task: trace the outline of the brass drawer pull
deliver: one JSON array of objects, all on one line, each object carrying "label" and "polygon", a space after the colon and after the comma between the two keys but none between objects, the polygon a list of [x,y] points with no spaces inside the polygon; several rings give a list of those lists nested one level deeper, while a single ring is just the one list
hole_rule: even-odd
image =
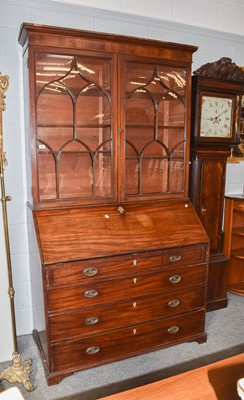
[{"label": "brass drawer pull", "polygon": [[181,276],[177,274],[175,275],[170,276],[169,281],[174,284],[180,282],[181,278]]},{"label": "brass drawer pull", "polygon": [[174,255],[169,257],[169,261],[173,263],[176,262],[180,261],[181,259],[181,255]]},{"label": "brass drawer pull", "polygon": [[91,290],[88,290],[84,292],[84,296],[88,298],[96,297],[98,295],[98,291],[94,289],[89,289]]},{"label": "brass drawer pull", "polygon": [[177,326],[170,326],[172,327],[168,328],[168,333],[171,334],[175,334],[179,332],[180,328]]},{"label": "brass drawer pull", "polygon": [[98,268],[96,267],[88,267],[83,270],[83,274],[90,277],[91,276],[93,276],[97,274],[98,272]]},{"label": "brass drawer pull", "polygon": [[89,317],[85,319],[85,324],[88,325],[94,325],[98,323],[99,321],[99,317],[95,316],[91,316],[93,317]]},{"label": "brass drawer pull", "polygon": [[90,355],[98,353],[100,351],[100,347],[98,346],[91,346],[86,349],[86,353]]},{"label": "brass drawer pull", "polygon": [[180,302],[180,300],[178,299],[173,299],[168,302],[168,306],[172,308],[179,306]]}]

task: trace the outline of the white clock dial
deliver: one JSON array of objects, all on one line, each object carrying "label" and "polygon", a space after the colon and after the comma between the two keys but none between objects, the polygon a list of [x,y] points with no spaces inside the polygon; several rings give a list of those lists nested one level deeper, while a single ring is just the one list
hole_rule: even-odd
[{"label": "white clock dial", "polygon": [[232,123],[232,117],[233,99],[229,98],[218,97],[206,96],[202,96],[201,120],[200,125],[200,137],[217,137],[226,138],[231,137],[232,133],[231,131]]}]

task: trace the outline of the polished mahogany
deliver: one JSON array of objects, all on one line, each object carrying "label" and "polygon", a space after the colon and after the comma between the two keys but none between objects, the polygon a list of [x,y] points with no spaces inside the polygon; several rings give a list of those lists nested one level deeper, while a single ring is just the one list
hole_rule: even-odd
[{"label": "polished mahogany", "polygon": [[[205,342],[206,293],[208,274],[209,240],[188,197],[188,184],[192,53],[197,49],[193,46],[69,29],[24,24],[21,29],[19,40],[24,49],[23,55],[26,87],[26,113],[29,129],[27,136],[30,147],[29,167],[30,187],[29,208],[33,216],[41,263],[39,267],[32,265],[33,296],[36,302],[34,336],[39,347],[49,386],[58,383],[62,378],[78,371],[187,341]],[[39,273],[43,299],[36,291]],[[30,244],[35,230],[30,230]],[[45,321],[39,321],[42,314]]]}]

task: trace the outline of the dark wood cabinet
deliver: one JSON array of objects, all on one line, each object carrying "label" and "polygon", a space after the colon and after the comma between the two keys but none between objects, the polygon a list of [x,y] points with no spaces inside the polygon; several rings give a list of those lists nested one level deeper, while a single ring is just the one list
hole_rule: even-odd
[{"label": "dark wood cabinet", "polygon": [[[210,240],[210,252],[207,309],[209,311],[227,306],[228,269],[229,260],[223,250],[224,236],[223,226],[224,216],[224,203],[226,168],[227,159],[231,153],[231,149],[239,140],[240,135],[242,100],[244,89],[244,72],[228,58],[222,58],[216,62],[205,64],[197,70],[192,78],[192,115],[189,195],[207,234]],[[203,106],[206,100],[207,105]]]},{"label": "dark wood cabinet", "polygon": [[[28,203],[33,215],[41,262],[39,269],[32,267],[33,285],[36,289],[36,273],[41,273],[44,308],[34,307],[35,330],[34,335],[39,347],[49,385],[57,383],[63,378],[77,371],[186,341],[206,341],[204,328],[206,305],[206,291],[208,274],[209,240],[188,197],[190,125],[191,73],[192,53],[197,49],[191,46],[74,30],[25,24],[21,28],[19,41],[22,45],[25,68],[28,137],[30,141],[31,165],[29,186],[33,190]],[[43,322],[38,321],[43,314]]]}]

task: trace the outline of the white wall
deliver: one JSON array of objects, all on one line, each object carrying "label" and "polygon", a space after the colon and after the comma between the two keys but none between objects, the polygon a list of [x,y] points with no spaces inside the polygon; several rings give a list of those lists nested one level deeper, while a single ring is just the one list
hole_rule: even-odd
[{"label": "white wall", "polygon": [[244,196],[244,161],[242,161],[238,163],[227,163],[226,176],[225,194],[243,194]]},{"label": "white wall", "polygon": [[[27,228],[26,201],[27,197],[25,159],[24,107],[22,77],[21,48],[18,44],[18,36],[20,24],[24,22],[71,27],[89,30],[93,30],[189,44],[199,46],[199,50],[193,55],[193,70],[197,68],[204,63],[214,61],[224,56],[229,57],[238,65],[244,65],[244,0],[183,0],[100,0],[72,0],[73,4],[67,4],[53,0],[0,0],[0,72],[9,75],[9,88],[6,94],[6,111],[4,111],[4,149],[7,153],[9,164],[5,174],[6,194],[12,195],[12,201],[7,205],[8,209],[10,240],[15,296],[17,331],[18,336],[32,332],[33,324],[30,276],[30,265],[34,256],[30,252],[27,237]],[[8,319],[9,310],[5,306],[3,300],[3,294],[1,290],[0,299],[1,326],[6,327],[3,333],[6,339],[0,337],[0,341],[7,344],[10,333],[4,321]],[[0,350],[0,362],[7,355],[2,355]],[[3,261],[0,268],[6,268]],[[242,162],[242,172],[244,167]]]}]

